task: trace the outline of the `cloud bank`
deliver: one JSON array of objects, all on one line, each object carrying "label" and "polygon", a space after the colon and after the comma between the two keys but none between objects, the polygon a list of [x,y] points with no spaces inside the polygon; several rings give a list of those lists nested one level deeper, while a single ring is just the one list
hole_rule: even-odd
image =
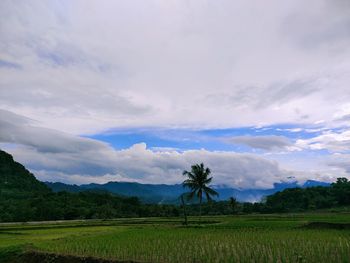
[{"label": "cloud bank", "polygon": [[[81,183],[85,181],[103,182],[113,180],[135,181],[147,183],[180,183],[183,179],[181,175],[184,169],[188,169],[194,163],[203,162],[211,168],[215,177],[215,184],[223,184],[245,188],[251,187],[258,188],[269,188],[276,182],[287,179],[293,172],[282,169],[276,161],[269,160],[256,155],[221,151],[193,150],[188,150],[181,152],[173,150],[153,151],[147,148],[145,143],[136,144],[127,149],[117,150],[107,144],[96,140],[70,135],[45,128],[35,126],[35,122],[19,115],[6,111],[0,111],[0,122],[1,126],[0,141],[6,149],[13,154],[15,158],[27,165],[42,180],[60,180],[68,182]],[[10,147],[5,144],[11,143]]]},{"label": "cloud bank", "polygon": [[237,144],[246,145],[253,148],[271,151],[276,150],[280,150],[287,149],[292,145],[288,138],[283,136],[269,135],[265,135],[267,136],[237,136],[230,138],[225,138],[225,141],[229,143]]},{"label": "cloud bank", "polygon": [[328,126],[338,126],[347,122],[336,117],[350,101],[349,83],[350,79],[350,35],[348,31],[350,24],[349,5],[344,1],[314,0],[308,1],[308,9],[302,0],[254,2],[225,0],[220,2],[198,1],[126,1],[77,1],[21,2],[1,1],[0,6],[1,25],[0,30],[0,107],[39,120],[45,127],[76,134],[93,134],[115,127],[171,127],[214,128],[269,125],[281,123],[310,124],[322,121]]}]

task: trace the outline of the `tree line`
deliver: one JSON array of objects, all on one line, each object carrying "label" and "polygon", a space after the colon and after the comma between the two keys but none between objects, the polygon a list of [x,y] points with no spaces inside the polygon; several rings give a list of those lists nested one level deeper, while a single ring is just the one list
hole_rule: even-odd
[{"label": "tree line", "polygon": [[[269,213],[298,212],[323,209],[336,208],[350,206],[350,181],[346,178],[337,178],[336,182],[332,183],[330,187],[320,186],[305,188],[289,188],[265,197],[262,201],[253,203],[247,202],[239,203],[235,197],[230,197],[228,201],[214,202],[211,197],[219,195],[216,191],[210,188],[209,185],[213,178],[209,176],[211,172],[209,168],[205,168],[203,162],[199,165],[193,165],[190,172],[186,171],[183,174],[189,178],[183,182],[183,186],[190,190],[186,195],[189,201],[195,197],[199,200],[198,206],[199,208],[199,217],[202,213],[202,206],[203,194],[207,201],[203,211],[206,214],[218,215],[223,214]],[[193,204],[188,210],[191,215],[195,210]],[[185,206],[184,202],[182,205]]]},{"label": "tree line", "polygon": [[208,201],[205,197],[205,202],[197,203],[188,203],[186,198],[183,205],[172,205],[144,204],[136,197],[121,197],[105,192],[93,192],[89,191],[77,193],[62,192],[54,193],[50,191],[44,192],[33,192],[32,194],[24,193],[20,194],[16,191],[4,193],[0,194],[0,222],[55,220],[86,219],[105,219],[121,217],[176,217],[181,216],[185,213],[189,216],[212,215],[233,215],[255,213],[273,213],[296,212],[310,211],[320,209],[326,209],[350,206],[350,182],[345,178],[340,178],[329,187],[293,188],[281,191],[267,197],[261,202],[252,203],[248,202],[239,202],[233,197],[226,201]]}]

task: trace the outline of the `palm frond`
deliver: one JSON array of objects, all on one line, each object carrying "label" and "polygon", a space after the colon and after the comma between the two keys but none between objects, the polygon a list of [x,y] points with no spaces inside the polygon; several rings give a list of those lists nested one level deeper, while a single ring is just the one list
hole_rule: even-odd
[{"label": "palm frond", "polygon": [[191,189],[192,190],[197,189],[198,187],[198,185],[194,182],[193,182],[190,180],[185,180],[183,183],[183,187],[187,188],[186,187]]},{"label": "palm frond", "polygon": [[196,193],[196,191],[192,191],[188,193],[186,197],[188,201],[189,200],[192,200]]},{"label": "palm frond", "polygon": [[205,184],[208,184],[212,181],[212,177],[208,178],[207,177],[204,181]]},{"label": "palm frond", "polygon": [[219,193],[213,189],[209,187],[205,186],[203,190],[206,194],[208,194],[212,196],[219,196]]},{"label": "palm frond", "polygon": [[205,173],[208,177],[211,173],[211,170],[208,168],[205,169]]},{"label": "palm frond", "polygon": [[208,203],[210,201],[212,201],[212,199],[210,195],[206,192],[205,193]]}]

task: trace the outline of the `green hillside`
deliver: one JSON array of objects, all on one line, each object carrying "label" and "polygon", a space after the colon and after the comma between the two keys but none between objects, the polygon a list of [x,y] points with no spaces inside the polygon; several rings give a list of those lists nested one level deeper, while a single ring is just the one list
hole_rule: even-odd
[{"label": "green hillside", "polygon": [[19,163],[14,161],[12,156],[4,151],[0,151],[0,222],[14,222],[52,220],[83,219],[127,217],[173,215],[178,213],[173,207],[152,205],[142,205],[137,197],[124,197],[101,191],[83,191],[78,193],[60,192],[54,192],[43,183],[37,180],[24,166]]},{"label": "green hillside", "polygon": [[5,152],[0,150],[0,193],[2,198],[12,198],[14,197],[19,199],[26,198],[38,194],[44,194],[50,192],[50,189],[43,183],[37,180],[24,166],[19,163],[14,161],[12,156]]},{"label": "green hillside", "polygon": [[24,221],[29,218],[35,218],[34,214],[40,213],[36,202],[51,193],[51,190],[43,183],[38,181],[24,166],[19,163],[14,161],[12,156],[4,151],[0,151],[0,221]]}]

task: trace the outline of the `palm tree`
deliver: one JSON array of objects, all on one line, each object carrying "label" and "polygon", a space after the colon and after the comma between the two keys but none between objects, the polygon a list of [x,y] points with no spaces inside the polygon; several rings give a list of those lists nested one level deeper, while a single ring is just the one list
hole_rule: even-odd
[{"label": "palm tree", "polygon": [[184,187],[190,188],[190,191],[188,195],[188,199],[193,199],[194,196],[198,197],[199,201],[200,215],[200,220],[201,218],[201,208],[203,196],[203,194],[205,195],[207,200],[210,201],[212,196],[218,196],[219,194],[214,190],[209,187],[210,182],[212,181],[212,177],[209,177],[210,173],[211,175],[211,170],[209,168],[205,168],[203,163],[199,164],[196,164],[191,166],[191,171],[183,171],[183,175],[188,177],[188,179],[184,180],[183,184],[183,188]]}]

